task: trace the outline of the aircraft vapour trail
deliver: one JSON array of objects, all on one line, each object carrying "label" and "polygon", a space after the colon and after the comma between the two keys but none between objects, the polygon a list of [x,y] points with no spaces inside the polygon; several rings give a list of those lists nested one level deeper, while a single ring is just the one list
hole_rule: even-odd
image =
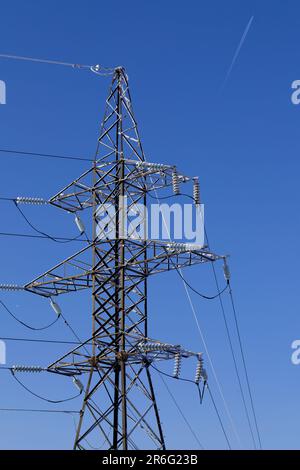
[{"label": "aircraft vapour trail", "polygon": [[229,68],[228,68],[222,88],[224,87],[230,76],[233,68],[238,57],[242,47],[244,43],[246,38],[249,31],[254,18],[254,16],[252,16],[248,22],[237,48],[235,52]]}]

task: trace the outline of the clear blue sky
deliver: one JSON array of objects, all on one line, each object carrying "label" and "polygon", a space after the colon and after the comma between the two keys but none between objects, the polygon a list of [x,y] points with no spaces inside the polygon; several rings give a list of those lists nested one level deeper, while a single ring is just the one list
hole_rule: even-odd
[{"label": "clear blue sky", "polygon": [[[299,448],[299,408],[300,368],[291,364],[291,342],[299,337],[299,264],[298,255],[299,225],[298,204],[300,107],[294,106],[290,100],[292,80],[300,79],[299,61],[300,7],[296,1],[155,1],[101,2],[12,0],[1,4],[0,52],[106,66],[124,65],[128,71],[135,111],[148,160],[176,164],[189,175],[199,174],[211,245],[216,252],[230,254],[232,279],[260,429],[264,448]],[[6,148],[89,157],[93,154],[109,80],[90,73],[59,67],[0,60],[0,79],[7,83],[7,104],[0,107],[0,148]],[[180,278],[174,272],[151,281],[150,328],[152,336],[197,350],[203,349]],[[0,154],[1,183],[0,196],[32,195],[48,198],[87,168],[85,163],[18,157]],[[234,372],[218,301],[204,301],[192,295],[206,340],[243,448],[252,447]],[[2,412],[0,420],[0,448],[70,448],[74,433],[74,424],[70,416],[11,413]],[[38,241],[0,237],[1,282],[25,283],[76,250],[75,244],[61,245],[45,240]],[[209,449],[226,448],[225,442],[208,396],[200,408],[194,386],[169,380],[169,385],[204,446]],[[168,448],[196,448],[197,444],[179,415],[163,385],[156,376],[155,380]],[[1,297],[22,320],[39,325],[49,322],[54,314],[43,299],[23,293],[13,294],[5,293]],[[64,347],[7,342],[7,362],[46,365],[65,351]],[[42,229],[56,235],[73,236],[77,232],[71,217],[53,208],[24,207],[32,221]],[[0,407],[49,407],[21,390],[6,371],[0,373],[1,394]],[[73,386],[63,378],[24,376],[24,381],[38,393],[57,399],[73,395]],[[18,325],[1,309],[0,335],[73,340],[61,323],[35,336]],[[88,333],[90,311],[86,307],[85,296],[60,301],[66,316],[83,336]],[[0,231],[32,233],[10,203],[1,202]],[[203,292],[214,292],[212,273],[207,267],[197,267],[186,273],[188,280]],[[233,447],[239,447],[209,368],[211,386]],[[253,22],[225,86],[224,80],[246,25],[254,14]],[[233,328],[228,299],[225,295],[226,313]],[[69,409],[79,409],[78,401],[68,403]],[[218,274],[222,283],[221,265]]]}]

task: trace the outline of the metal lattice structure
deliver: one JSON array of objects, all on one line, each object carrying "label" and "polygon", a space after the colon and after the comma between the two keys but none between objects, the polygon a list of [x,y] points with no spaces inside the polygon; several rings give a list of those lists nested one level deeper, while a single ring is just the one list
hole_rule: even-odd
[{"label": "metal lattice structure", "polygon": [[[125,237],[122,231],[122,222],[139,201],[146,206],[148,193],[171,186],[176,171],[176,182],[185,182],[189,178],[180,174],[171,165],[151,164],[146,162],[133,111],[126,73],[123,68],[116,68],[106,105],[106,110],[101,129],[95,161],[91,168],[49,200],[49,203],[66,211],[75,213],[87,209],[92,210],[93,224],[93,237],[86,247],[26,285],[26,290],[49,298],[83,289],[92,289],[92,332],[85,342],[70,351],[49,366],[47,370],[59,374],[79,376],[84,383],[84,397],[74,444],[74,449],[84,449],[87,440],[100,441],[100,434],[104,440],[104,446],[109,449],[149,448],[165,449],[165,442],[150,371],[152,362],[195,356],[202,363],[201,354],[186,351],[181,346],[162,343],[148,337],[147,282],[150,275],[202,263],[214,261],[220,258],[204,247],[200,249],[156,240]],[[100,237],[98,232],[99,208],[108,203],[113,204],[116,210],[116,230],[113,238]],[[126,210],[122,202],[125,196],[128,202]]]}]

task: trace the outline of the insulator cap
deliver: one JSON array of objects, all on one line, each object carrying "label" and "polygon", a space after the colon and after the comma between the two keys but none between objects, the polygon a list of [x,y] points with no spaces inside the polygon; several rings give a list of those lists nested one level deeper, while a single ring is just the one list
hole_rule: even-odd
[{"label": "insulator cap", "polygon": [[84,389],[84,387],[80,380],[75,377],[74,376],[72,380],[75,386],[76,386],[80,393],[82,393],[82,392]]},{"label": "insulator cap", "polygon": [[180,353],[176,353],[174,357],[174,364],[173,377],[175,378],[179,378],[181,370],[182,357]]},{"label": "insulator cap", "polygon": [[198,177],[194,177],[196,178],[193,178],[193,198],[196,205],[200,205],[200,189]]},{"label": "insulator cap", "polygon": [[44,368],[39,366],[29,366],[19,365],[15,365],[13,366],[12,367],[12,371],[15,372],[23,372],[38,373],[44,371]]},{"label": "insulator cap", "polygon": [[203,375],[203,361],[202,357],[199,357],[196,369],[195,378],[195,383],[198,384],[199,384]]},{"label": "insulator cap", "polygon": [[225,276],[226,281],[229,281],[231,276],[229,266],[228,267],[226,256],[224,259],[223,269],[224,273],[224,278]]},{"label": "insulator cap", "polygon": [[85,227],[82,221],[78,215],[76,213],[75,218],[75,222],[80,233],[83,234],[85,231]]},{"label": "insulator cap", "polygon": [[0,284],[0,290],[11,291],[17,291],[24,290],[24,288],[23,286],[19,286],[14,284]]},{"label": "insulator cap", "polygon": [[179,179],[178,174],[176,169],[174,167],[172,174],[172,184],[173,192],[175,195],[179,195],[180,194]]},{"label": "insulator cap", "polygon": [[147,353],[147,352],[158,351],[169,351],[170,349],[174,349],[174,345],[173,345],[166,343],[160,343],[148,342],[146,343],[140,343],[139,346],[138,346],[141,351]]},{"label": "insulator cap", "polygon": [[30,204],[39,205],[48,204],[48,201],[43,199],[44,198],[30,197],[23,197],[21,196],[16,198],[16,203],[19,204]]},{"label": "insulator cap", "polygon": [[59,316],[60,316],[62,312],[60,307],[55,301],[50,298],[50,304],[52,308],[59,318]]},{"label": "insulator cap", "polygon": [[140,161],[136,163],[136,167],[138,168],[142,168],[154,171],[163,171],[171,168],[169,167],[171,166],[165,164],[148,162],[142,161]]},{"label": "insulator cap", "polygon": [[174,252],[178,251],[180,252],[193,251],[202,250],[203,248],[203,246],[198,244],[188,243],[180,243],[172,242],[167,244],[167,250],[170,251]]}]

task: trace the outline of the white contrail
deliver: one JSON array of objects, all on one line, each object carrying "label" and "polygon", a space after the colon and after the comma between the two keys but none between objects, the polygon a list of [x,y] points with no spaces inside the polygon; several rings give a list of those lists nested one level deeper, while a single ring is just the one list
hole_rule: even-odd
[{"label": "white contrail", "polygon": [[232,61],[228,70],[226,74],[223,86],[224,87],[226,83],[229,78],[236,61],[238,57],[240,52],[248,33],[252,23],[254,16],[252,16],[249,21],[244,31],[240,41],[236,50],[233,57]]}]

